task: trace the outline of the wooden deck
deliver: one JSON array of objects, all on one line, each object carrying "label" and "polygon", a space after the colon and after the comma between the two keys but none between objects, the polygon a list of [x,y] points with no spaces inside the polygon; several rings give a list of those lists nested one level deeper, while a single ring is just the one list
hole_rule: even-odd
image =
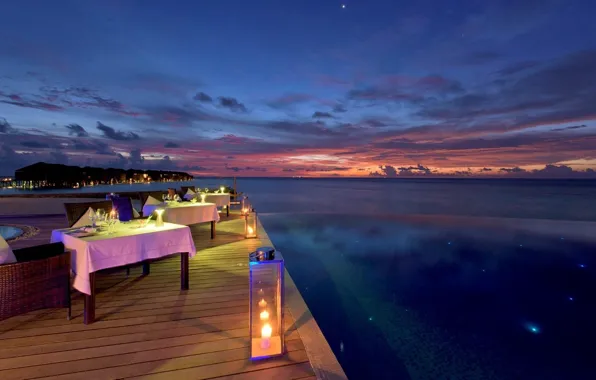
[{"label": "wooden deck", "polygon": [[[190,291],[179,290],[179,256],[152,263],[150,276],[141,277],[141,267],[134,268],[128,278],[123,271],[100,272],[97,277],[97,322],[85,326],[82,319],[83,296],[75,294],[73,301],[73,319],[67,322],[65,310],[42,310],[22,315],[0,322],[0,380],[41,378],[64,379],[105,379],[128,378],[173,379],[307,379],[317,378],[291,312],[286,310],[286,332],[287,354],[279,358],[254,362],[249,361],[248,316],[248,277],[247,254],[259,246],[272,245],[263,230],[260,239],[246,240],[241,234],[244,221],[234,214],[228,218],[224,217],[217,227],[217,237],[213,241],[209,237],[209,224],[191,227],[198,253],[190,262]],[[0,221],[15,224],[32,224],[41,228],[40,234],[33,239],[17,241],[11,244],[14,248],[48,242],[51,229],[65,227],[65,217],[48,217],[25,220],[14,218]]]}]

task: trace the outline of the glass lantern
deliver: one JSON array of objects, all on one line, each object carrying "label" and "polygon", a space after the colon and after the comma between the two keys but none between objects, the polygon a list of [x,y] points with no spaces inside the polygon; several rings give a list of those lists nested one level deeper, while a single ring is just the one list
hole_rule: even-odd
[{"label": "glass lantern", "polygon": [[241,199],[241,215],[243,216],[247,214],[250,210],[251,208],[250,203],[247,196],[243,196]]},{"label": "glass lantern", "polygon": [[249,327],[251,342],[251,360],[262,359],[285,354],[284,329],[284,260],[272,247],[263,247],[250,254],[249,263],[250,282]]},{"label": "glass lantern", "polygon": [[244,215],[245,223],[245,238],[249,239],[253,238],[257,238],[257,224],[258,226],[257,220],[258,222],[257,212],[253,209],[254,210],[250,210]]}]

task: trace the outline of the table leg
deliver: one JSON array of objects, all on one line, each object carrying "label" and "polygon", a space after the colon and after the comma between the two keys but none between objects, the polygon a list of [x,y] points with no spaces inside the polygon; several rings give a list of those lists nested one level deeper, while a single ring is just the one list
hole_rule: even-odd
[{"label": "table leg", "polygon": [[181,290],[188,290],[189,288],[189,253],[187,252],[183,252],[185,253],[181,253]]},{"label": "table leg", "polygon": [[229,205],[227,206],[226,207],[226,216],[229,217],[230,205]]},{"label": "table leg", "polygon": [[84,324],[92,324],[95,320],[95,295],[96,297],[95,280],[96,278],[95,273],[90,273],[89,276],[90,292],[92,293],[89,295],[85,295],[84,304]]},{"label": "table leg", "polygon": [[214,239],[216,235],[215,225],[216,223],[215,221],[211,221],[211,239]]},{"label": "table leg", "polygon": [[150,274],[150,262],[147,260],[146,260],[142,262],[143,274],[145,276]]}]

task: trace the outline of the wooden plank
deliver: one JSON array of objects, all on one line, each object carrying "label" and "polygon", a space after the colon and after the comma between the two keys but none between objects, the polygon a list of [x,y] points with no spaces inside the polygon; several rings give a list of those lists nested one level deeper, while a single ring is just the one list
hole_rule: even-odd
[{"label": "wooden plank", "polygon": [[[284,379],[311,378],[314,374],[292,316],[287,310],[284,326],[288,353],[280,358],[254,362],[250,362],[247,319],[248,293],[247,254],[259,246],[271,244],[263,233],[260,239],[249,240],[243,239],[243,220],[225,218],[218,226],[216,239],[210,240],[209,225],[190,226],[199,254],[189,261],[190,290],[180,291],[180,259],[177,255],[152,262],[150,276],[140,277],[142,267],[132,267],[131,275],[127,277],[123,269],[117,268],[97,273],[97,322],[87,326],[82,324],[83,297],[76,292],[73,297],[73,320],[66,322],[63,309],[40,310],[0,322],[0,379],[52,378],[77,379],[81,378],[107,379],[143,376],[150,378],[209,378],[252,379],[275,378]],[[47,218],[42,225],[48,230],[63,227],[64,218]]]},{"label": "wooden plank", "polygon": [[267,369],[241,373],[237,374],[214,378],[211,380],[252,380],[275,379],[289,379],[312,380],[316,380],[316,376],[313,375],[313,370],[309,362],[302,362],[304,363],[293,364],[275,367]]},{"label": "wooden plank", "polygon": [[237,374],[239,373],[308,362],[308,357],[303,349],[290,351],[283,357],[273,360],[254,362],[250,362],[248,348],[230,350],[178,357],[164,360],[154,360],[136,364],[106,368],[99,370],[72,373],[60,376],[51,376],[52,379],[60,380],[71,379],[91,379],[98,380],[120,378],[175,379],[206,379]]}]

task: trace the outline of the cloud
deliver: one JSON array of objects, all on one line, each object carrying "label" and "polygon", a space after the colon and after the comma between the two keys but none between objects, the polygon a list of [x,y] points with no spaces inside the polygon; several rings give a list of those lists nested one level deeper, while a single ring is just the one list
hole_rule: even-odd
[{"label": "cloud", "polygon": [[57,105],[44,102],[35,101],[27,100],[20,100],[16,101],[10,100],[0,100],[1,103],[3,103],[20,107],[37,109],[41,110],[50,111],[61,111],[65,109],[62,107]]},{"label": "cloud", "polygon": [[380,172],[376,172],[370,173],[371,176],[384,177],[390,178],[397,177],[397,171],[395,167],[390,165],[381,165],[380,167],[379,165]]},{"label": "cloud", "polygon": [[180,145],[176,143],[172,142],[168,142],[164,144],[164,148],[180,148]]},{"label": "cloud", "polygon": [[16,132],[16,128],[15,130],[8,121],[4,118],[0,118],[0,133],[3,134],[13,133]]},{"label": "cloud", "polygon": [[587,128],[587,125],[583,124],[585,125],[576,125],[565,127],[552,129],[552,131],[563,131],[580,129]]},{"label": "cloud", "polygon": [[312,118],[334,118],[332,117],[334,116],[327,112],[323,112],[317,111],[313,113]]},{"label": "cloud", "polygon": [[225,169],[229,171],[239,172],[244,171],[266,172],[267,172],[267,169],[266,168],[258,167],[249,167],[251,166],[243,167],[236,167],[228,166],[227,162],[225,165]]},{"label": "cloud", "polygon": [[203,92],[198,92],[193,98],[194,100],[205,103],[210,103],[213,101],[212,97],[207,94]]},{"label": "cloud", "polygon": [[509,173],[526,173],[526,170],[519,167],[515,167],[511,168],[500,168],[499,170],[500,172]]},{"label": "cloud", "polygon": [[220,97],[218,98],[219,102],[219,105],[222,107],[227,108],[235,112],[239,112],[244,113],[248,112],[244,104],[240,103],[236,98],[230,97]]},{"label": "cloud", "polygon": [[300,93],[296,93],[292,94],[287,94],[274,99],[266,103],[272,108],[276,108],[277,109],[290,107],[297,104],[304,103],[314,100],[314,96],[308,94]]},{"label": "cloud", "polygon": [[64,127],[68,129],[69,135],[69,136],[74,135],[78,137],[88,137],[89,135],[87,131],[81,126],[77,124],[69,124]]},{"label": "cloud", "polygon": [[535,67],[541,64],[537,61],[522,61],[507,66],[500,70],[496,72],[502,76],[507,76],[519,73]]},{"label": "cloud", "polygon": [[49,148],[49,146],[48,144],[36,141],[25,141],[21,142],[21,145],[30,148]]},{"label": "cloud", "polygon": [[480,169],[479,172],[492,172],[493,169],[484,167],[485,168]]},{"label": "cloud", "polygon": [[338,104],[333,107],[332,112],[337,113],[342,113],[347,112],[347,109],[342,104]]},{"label": "cloud", "polygon": [[103,132],[104,136],[110,139],[124,141],[137,140],[141,139],[139,135],[133,132],[128,132],[118,131],[98,121],[97,124],[97,129]]}]

